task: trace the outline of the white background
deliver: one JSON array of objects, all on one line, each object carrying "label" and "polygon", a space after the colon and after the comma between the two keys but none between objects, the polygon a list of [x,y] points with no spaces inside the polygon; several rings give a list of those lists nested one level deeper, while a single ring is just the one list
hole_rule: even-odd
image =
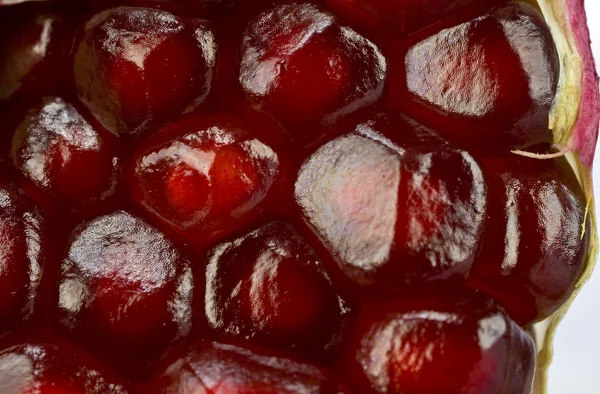
[{"label": "white background", "polygon": [[[559,327],[555,344],[555,359],[550,371],[549,394],[600,394],[600,264],[591,280],[582,291],[560,327]],[[588,22],[591,32],[592,46],[597,62],[597,67],[600,71],[600,0],[586,0],[586,7],[588,15]],[[597,149],[594,176],[596,198],[600,197],[600,149]],[[600,209],[596,210],[600,215]]]}]

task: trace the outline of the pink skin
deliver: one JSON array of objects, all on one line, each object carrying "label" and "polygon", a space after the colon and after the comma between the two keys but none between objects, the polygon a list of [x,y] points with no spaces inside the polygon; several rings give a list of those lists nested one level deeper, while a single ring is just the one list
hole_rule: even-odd
[{"label": "pink skin", "polygon": [[379,114],[352,128],[350,132],[332,140],[318,148],[303,164],[296,182],[295,196],[306,220],[337,261],[342,271],[355,285],[368,292],[397,290],[411,284],[458,275],[465,275],[469,270],[479,244],[486,207],[486,188],[480,168],[469,154],[450,145],[436,134],[411,120],[397,114]]},{"label": "pink skin", "polygon": [[282,173],[277,138],[270,138],[280,132],[269,119],[240,118],[226,115],[210,116],[196,114],[162,130],[142,147],[134,157],[135,165],[132,176],[132,188],[134,200],[154,217],[198,246],[203,246],[251,222],[264,210],[267,198],[277,191],[282,181]]},{"label": "pink skin", "polygon": [[597,74],[593,56],[590,45],[590,37],[584,5],[584,0],[566,0],[564,7],[567,13],[569,22],[578,47],[579,53],[582,59],[583,69],[582,94],[582,101],[579,109],[579,113],[570,143],[571,148],[579,153],[582,163],[590,169],[592,168],[600,121],[600,94],[599,79]]},{"label": "pink skin", "polygon": [[320,260],[314,252],[289,224],[282,222],[273,222],[248,233],[232,241],[220,244],[209,252],[206,273],[206,312],[210,326],[219,332],[236,337],[242,337],[260,345],[283,348],[309,355],[321,360],[337,347],[346,311],[343,302],[337,294]]},{"label": "pink skin", "polygon": [[305,140],[315,134],[314,128],[322,123],[331,124],[344,115],[375,103],[381,96],[387,68],[385,60],[377,47],[363,37],[339,23],[335,16],[313,5],[307,4],[291,4],[278,6],[263,13],[251,23],[244,36],[239,80],[246,95],[256,107],[268,113],[287,127],[292,139]]},{"label": "pink skin", "polygon": [[[135,135],[154,130],[166,123],[177,119],[183,114],[196,110],[206,101],[211,88],[217,47],[213,35],[203,20],[181,18],[163,11],[141,8],[122,7],[100,12],[85,24],[81,37],[75,48],[74,73],[78,96],[103,126],[113,133]],[[113,39],[115,29],[119,33],[117,41]]]},{"label": "pink skin", "polygon": [[88,122],[73,105],[60,98],[45,98],[39,106],[32,108],[17,127],[13,138],[12,155],[13,163],[22,177],[23,185],[39,203],[46,208],[55,212],[76,212],[80,214],[87,212],[97,212],[100,206],[107,204],[117,191],[117,184],[120,176],[119,159],[115,154],[116,148],[115,138],[95,122]]},{"label": "pink skin", "polygon": [[0,182],[1,211],[0,216],[0,238],[2,245],[0,256],[2,263],[0,267],[0,331],[11,329],[16,325],[29,318],[33,314],[47,251],[47,238],[45,224],[40,211],[23,191],[3,179]]},{"label": "pink skin", "polygon": [[113,376],[105,374],[87,365],[85,358],[54,345],[46,344],[29,343],[19,345],[3,350],[0,354],[0,380],[6,393],[15,394],[127,394],[127,389],[116,381]]},{"label": "pink skin", "polygon": [[149,386],[147,393],[156,394],[229,394],[233,393],[248,394],[349,394],[350,392],[345,386],[338,383],[328,372],[316,367],[290,359],[278,357],[263,351],[254,352],[250,350],[225,344],[213,343],[199,343],[188,348],[182,356],[173,360]]},{"label": "pink skin", "polygon": [[59,284],[59,322],[65,334],[111,360],[114,366],[133,374],[140,373],[174,341],[188,335],[191,329],[191,303],[193,287],[189,262],[167,238],[155,229],[141,220],[127,213],[120,211],[80,225],[72,235],[66,255],[62,263]]},{"label": "pink skin", "polygon": [[403,295],[397,299],[364,303],[361,308],[355,330],[342,363],[345,375],[349,377],[355,389],[362,394],[429,394],[433,393],[456,394],[530,394],[536,355],[533,339],[506,315],[493,301],[476,293],[439,284],[434,287]]}]

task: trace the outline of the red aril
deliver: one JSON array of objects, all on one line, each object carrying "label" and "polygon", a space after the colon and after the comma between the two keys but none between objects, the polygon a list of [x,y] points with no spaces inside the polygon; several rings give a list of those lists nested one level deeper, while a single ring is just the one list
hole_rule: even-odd
[{"label": "red aril", "polygon": [[337,347],[347,310],[324,269],[321,261],[312,249],[288,223],[273,222],[246,234],[239,238],[216,246],[208,255],[208,264],[206,270],[206,286],[205,307],[209,325],[216,330],[235,337],[243,337],[250,341],[266,346],[291,349],[295,352],[312,355],[323,361],[323,354],[330,354]]},{"label": "red aril", "polygon": [[22,99],[53,93],[61,89],[68,76],[68,69],[70,65],[69,53],[73,40],[73,22],[69,16],[54,12],[35,12],[30,8],[11,9],[5,10],[3,7],[0,11],[0,66],[0,102],[7,100]]},{"label": "red aril", "polygon": [[80,356],[55,345],[38,343],[25,343],[0,351],[0,377],[3,392],[9,394],[127,394],[128,390],[113,377],[88,366],[83,362]]},{"label": "red aril", "polygon": [[513,318],[524,324],[548,317],[560,307],[572,293],[581,275],[590,240],[590,225],[586,198],[574,172],[565,158],[541,160],[512,155],[507,157],[487,158],[481,161],[488,184],[488,215],[481,248],[468,279],[470,285],[492,296],[507,309]]},{"label": "red aril", "polygon": [[239,79],[244,91],[256,107],[268,113],[285,125],[294,139],[303,140],[315,134],[315,128],[322,123],[332,123],[341,117],[376,102],[382,94],[387,68],[385,59],[377,47],[354,31],[340,24],[335,16],[314,5],[306,3],[292,3],[278,6],[263,13],[252,22],[244,35]]},{"label": "red aril", "polygon": [[549,115],[558,84],[560,64],[550,30],[539,11],[529,4],[517,2],[496,9],[487,14],[464,23],[401,44],[396,53],[390,57],[391,70],[389,95],[390,105],[401,110],[439,132],[447,138],[475,151],[524,149],[536,143],[552,141],[552,133],[549,129]]},{"label": "red aril", "polygon": [[276,151],[277,138],[269,137],[280,132],[269,120],[242,118],[227,115],[209,116],[199,114],[186,117],[181,121],[162,130],[135,154],[132,184],[134,198],[139,205],[169,227],[197,245],[205,245],[219,237],[240,228],[254,219],[265,207],[266,199],[282,181],[280,158]]},{"label": "red aril", "polygon": [[296,182],[295,196],[305,218],[336,259],[342,271],[357,285],[366,289],[380,291],[397,289],[412,283],[467,274],[479,245],[486,209],[486,189],[481,170],[472,157],[465,151],[454,147],[430,130],[401,115],[391,113],[377,115],[355,126],[351,131],[324,144],[313,153],[302,166]]},{"label": "red aril", "polygon": [[178,15],[187,17],[192,16],[199,16],[204,18],[209,17],[218,17],[223,12],[227,11],[238,0],[86,0],[95,8],[103,9],[115,7],[121,5],[159,9],[165,11]]},{"label": "red aril", "polygon": [[532,386],[536,354],[533,339],[489,299],[474,292],[470,293],[458,288],[448,287],[442,283],[422,291],[412,291],[397,299],[367,303],[362,306],[346,357],[342,362],[348,364],[345,371],[359,394],[428,394],[433,393],[456,394],[529,394]]},{"label": "red aril", "polygon": [[0,252],[0,335],[32,316],[37,299],[39,286],[41,279],[47,252],[47,238],[45,222],[40,211],[23,191],[3,178],[0,182],[0,242],[1,246]]},{"label": "red aril", "polygon": [[351,392],[340,384],[327,372],[319,368],[290,359],[280,357],[261,351],[256,352],[230,345],[215,343],[200,343],[189,348],[183,355],[167,367],[163,372],[150,386],[150,393],[165,394],[229,394],[233,393],[256,394],[346,394]]},{"label": "red aril", "polygon": [[[70,341],[92,352],[59,353],[33,344],[35,355],[23,358],[0,350],[0,392],[24,394],[12,386],[33,383],[30,394],[110,393],[123,387],[100,364],[119,370],[132,393],[186,393],[529,394],[537,351],[535,394],[542,390],[553,330],[570,302],[573,290],[589,276],[597,246],[590,171],[600,115],[600,99],[580,1],[562,0],[88,0],[0,1],[0,144],[0,168],[7,180],[0,187],[0,347],[42,340],[68,350]],[[535,330],[537,350],[525,332]],[[44,362],[43,352],[58,355]]]},{"label": "red aril", "polygon": [[92,17],[85,25],[75,49],[74,75],[79,98],[105,128],[116,134],[138,134],[154,130],[169,122],[177,120],[181,115],[195,110],[204,103],[211,89],[217,46],[213,35],[205,21],[178,17],[163,11],[144,8],[121,7],[101,12]]},{"label": "red aril", "polygon": [[62,263],[59,284],[59,322],[65,334],[112,361],[113,365],[131,373],[140,373],[173,342],[188,335],[191,330],[192,316],[191,306],[193,291],[193,283],[189,261],[168,239],[157,230],[129,213],[119,211],[82,224],[72,234],[66,255]]},{"label": "red aril", "polygon": [[450,18],[455,14],[469,8],[473,8],[477,11],[481,12],[503,2],[509,2],[507,0],[374,0],[327,0],[327,4],[335,11],[347,18],[354,23],[374,34],[379,35],[383,38],[394,37],[404,37],[437,22]]},{"label": "red aril", "polygon": [[25,187],[41,205],[57,213],[89,211],[94,212],[115,195],[120,174],[119,160],[115,138],[98,125],[88,122],[73,105],[57,97],[44,98],[41,104],[31,109],[18,126],[13,138],[12,155],[13,162],[21,176]]}]

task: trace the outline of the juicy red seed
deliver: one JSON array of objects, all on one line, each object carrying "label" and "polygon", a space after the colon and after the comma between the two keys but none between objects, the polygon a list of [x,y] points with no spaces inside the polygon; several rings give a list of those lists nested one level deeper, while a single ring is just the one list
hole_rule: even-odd
[{"label": "juicy red seed", "polygon": [[468,284],[491,295],[503,305],[514,318],[523,323],[545,318],[557,310],[571,295],[582,273],[590,240],[590,221],[587,214],[587,200],[574,172],[565,158],[541,160],[514,156],[500,158],[486,158],[481,161],[489,186],[489,205],[487,223],[482,242],[482,246],[469,277]]},{"label": "juicy red seed", "polygon": [[165,183],[166,196],[168,201],[175,211],[180,213],[181,218],[192,217],[198,212],[203,210],[209,203],[210,185],[209,178],[198,172],[193,168],[186,164],[180,164],[174,168]]},{"label": "juicy red seed", "polygon": [[464,144],[475,151],[521,149],[540,142],[552,141],[552,134],[548,126],[549,113],[556,91],[559,73],[559,61],[551,33],[542,16],[534,7],[523,3],[510,3],[483,16],[441,31],[410,45],[406,52],[401,49],[391,58],[392,70],[404,70],[390,77],[390,105],[401,109],[419,121],[435,129],[451,140]]},{"label": "juicy red seed", "polygon": [[344,316],[346,311],[319,259],[311,248],[290,225],[282,222],[274,222],[254,230],[235,240],[218,245],[209,253],[206,274],[206,313],[211,327],[232,336],[242,337],[265,346],[292,348],[297,352],[317,354],[320,358],[334,349],[338,342]]},{"label": "juicy red seed", "polygon": [[185,354],[167,367],[151,385],[150,393],[189,394],[197,393],[216,394],[228,394],[232,393],[259,394],[273,393],[290,394],[312,393],[317,394],[346,394],[350,392],[347,388],[334,380],[328,372],[316,367],[289,359],[270,355],[264,352],[255,352],[230,345],[214,343],[201,343],[187,349]]},{"label": "juicy red seed", "polygon": [[144,368],[165,350],[173,341],[185,337],[191,330],[191,303],[193,288],[189,261],[157,230],[130,214],[120,211],[83,224],[72,235],[66,256],[62,262],[59,286],[59,323],[66,333],[103,356],[107,356],[116,366],[127,371],[138,372]]},{"label": "juicy red seed", "polygon": [[358,25],[376,34],[388,39],[389,37],[402,38],[421,29],[453,15],[468,7],[490,8],[498,4],[509,0],[406,0],[402,1],[390,0],[327,0],[327,4],[334,10]]},{"label": "juicy red seed", "polygon": [[69,66],[69,53],[73,39],[73,30],[67,16],[60,15],[55,13],[32,13],[29,9],[21,8],[12,10],[0,10],[0,64],[0,100],[20,99],[38,96],[54,92],[60,88],[67,76],[66,70]]},{"label": "juicy red seed", "polygon": [[358,318],[357,325],[343,362],[347,364],[346,372],[357,391],[364,394],[377,393],[384,394],[426,394],[433,393],[456,394],[468,393],[487,394],[530,394],[536,358],[534,343],[530,336],[507,316],[505,312],[488,299],[478,294],[439,285],[425,293],[417,291],[395,300],[380,301],[364,304]]},{"label": "juicy red seed", "polygon": [[[84,0],[80,9],[93,10],[85,21],[77,16],[77,4],[50,1],[0,7],[0,82],[0,165],[14,175],[19,186],[0,180],[0,339],[53,337],[55,330],[108,363],[134,384],[136,392],[170,394],[358,393],[363,394],[530,394],[536,354],[532,340],[515,322],[525,324],[549,316],[570,296],[586,262],[591,228],[585,195],[567,161],[505,157],[511,149],[532,151],[550,146],[549,113],[557,88],[559,61],[550,31],[534,2],[501,0],[249,0]],[[127,390],[88,355],[47,345],[27,344],[0,352],[0,390],[24,394],[125,394]],[[185,242],[202,261],[193,269],[188,254],[149,222]],[[347,376],[353,383],[352,391],[318,365],[335,364],[335,376]],[[352,296],[352,312],[340,294]],[[30,198],[49,214],[45,220]]]},{"label": "juicy red seed", "polygon": [[93,125],[84,119],[74,106],[60,98],[45,98],[41,104],[30,111],[17,128],[13,139],[12,156],[15,166],[25,181],[26,186],[43,206],[58,209],[62,212],[96,209],[95,205],[107,200],[115,194],[119,175],[119,162],[114,153],[115,143],[112,136],[98,126]]},{"label": "juicy red seed", "polygon": [[254,124],[248,120],[224,116],[211,117],[197,114],[190,116],[158,133],[136,156],[133,178],[133,192],[136,202],[171,228],[198,245],[206,245],[216,238],[243,226],[256,217],[263,210],[265,200],[273,187],[281,183],[280,158],[259,134],[270,128],[270,123]]},{"label": "juicy red seed", "polygon": [[37,208],[22,191],[5,180],[0,180],[0,245],[0,259],[1,263],[0,272],[0,331],[8,330],[32,315],[36,301],[47,249],[47,239],[44,221],[40,212]]},{"label": "juicy red seed", "polygon": [[85,365],[78,355],[69,352],[54,345],[31,343],[11,347],[0,352],[0,380],[4,392],[15,394],[126,394],[128,391],[112,377]]},{"label": "juicy red seed", "polygon": [[120,7],[102,12],[91,18],[84,27],[81,39],[75,49],[75,66],[74,73],[79,97],[106,129],[118,134],[137,134],[158,128],[167,122],[175,120],[183,114],[193,111],[204,103],[210,91],[213,76],[216,52],[216,42],[205,21],[177,17],[167,12],[143,8]]},{"label": "juicy red seed", "polygon": [[311,136],[307,129],[323,122],[332,123],[340,117],[376,102],[381,95],[386,74],[386,63],[382,54],[372,43],[349,28],[340,24],[334,16],[311,4],[288,4],[279,6],[263,13],[251,23],[244,36],[240,74],[240,81],[247,95],[257,107],[269,113],[289,128],[294,138],[303,139]]},{"label": "juicy red seed", "polygon": [[95,8],[105,9],[121,5],[125,5],[137,7],[153,8],[188,17],[190,16],[213,17],[218,17],[230,7],[238,1],[236,0],[86,0]]},{"label": "juicy red seed", "polygon": [[390,114],[382,114],[354,127],[351,133],[343,135],[323,145],[303,164],[296,183],[295,196],[307,220],[337,260],[343,272],[356,284],[366,289],[379,291],[400,288],[410,283],[468,273],[478,246],[486,209],[486,188],[480,168],[470,155],[464,151],[453,147],[431,131],[402,116]]}]

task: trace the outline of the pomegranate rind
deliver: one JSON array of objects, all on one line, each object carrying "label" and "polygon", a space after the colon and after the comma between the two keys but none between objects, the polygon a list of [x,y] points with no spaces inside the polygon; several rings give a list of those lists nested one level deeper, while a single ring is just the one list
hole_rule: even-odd
[{"label": "pomegranate rind", "polygon": [[584,0],[537,0],[552,33],[561,59],[561,72],[558,91],[550,116],[550,126],[553,130],[554,142],[564,150],[578,177],[588,199],[587,216],[591,223],[590,245],[587,256],[585,269],[572,296],[566,304],[552,316],[534,326],[538,350],[537,368],[533,394],[543,394],[547,393],[547,373],[553,357],[553,340],[558,326],[582,287],[592,274],[598,255],[599,245],[594,205],[592,171],[600,121],[600,86],[590,43],[590,37],[584,4]]},{"label": "pomegranate rind", "polygon": [[555,142],[577,153],[582,164],[587,168],[591,169],[593,162],[598,132],[598,126],[600,119],[600,96],[598,78],[590,44],[590,38],[584,5],[584,0],[539,0],[539,5],[551,29],[561,59],[561,72],[557,96],[550,117],[550,126],[553,131]]}]

